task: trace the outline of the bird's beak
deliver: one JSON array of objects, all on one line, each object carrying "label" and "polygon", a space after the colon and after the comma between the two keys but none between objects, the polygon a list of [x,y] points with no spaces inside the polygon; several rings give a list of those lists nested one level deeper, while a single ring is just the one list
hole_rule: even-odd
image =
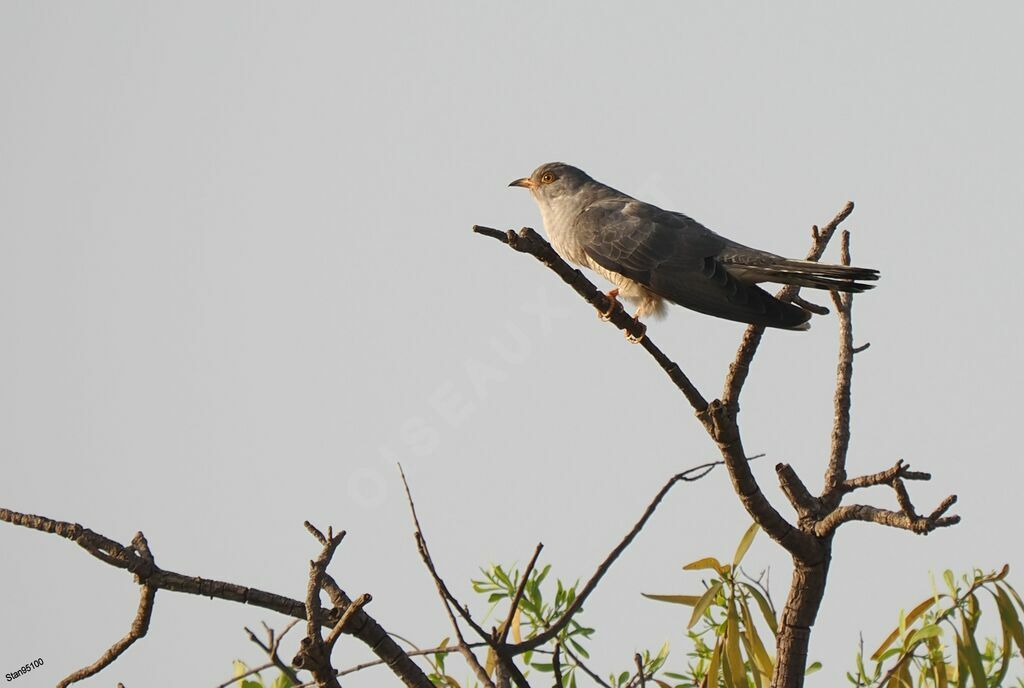
[{"label": "bird's beak", "polygon": [[509,185],[511,187],[520,187],[532,189],[534,185],[530,178],[521,178],[511,182]]}]

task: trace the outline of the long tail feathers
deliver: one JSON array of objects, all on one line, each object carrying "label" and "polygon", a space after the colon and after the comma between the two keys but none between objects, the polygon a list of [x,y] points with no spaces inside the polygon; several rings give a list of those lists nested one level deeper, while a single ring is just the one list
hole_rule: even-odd
[{"label": "long tail feathers", "polygon": [[849,266],[822,264],[810,261],[796,260],[785,260],[771,265],[746,267],[747,274],[757,277],[757,281],[772,282],[833,291],[857,293],[873,288],[874,284],[865,284],[857,280],[877,280],[880,275],[878,270]]}]

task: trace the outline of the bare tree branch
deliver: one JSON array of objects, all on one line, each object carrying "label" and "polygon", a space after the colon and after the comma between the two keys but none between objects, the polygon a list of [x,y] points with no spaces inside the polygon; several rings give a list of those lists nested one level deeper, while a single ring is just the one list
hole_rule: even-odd
[{"label": "bare tree branch", "polygon": [[910,471],[910,464],[906,464],[900,459],[893,467],[877,473],[846,480],[840,488],[845,493],[851,492],[856,489],[884,485],[891,485],[894,479],[927,481],[931,479],[931,474],[924,472]]},{"label": "bare tree branch", "polygon": [[[751,364],[764,332],[765,327],[750,325],[744,334],[726,379],[722,397],[723,404],[738,407],[740,393],[748,375]],[[816,261],[820,260],[837,227],[853,212],[854,204],[849,201],[840,212],[820,231],[817,226],[812,227],[812,245],[805,260]],[[791,285],[783,288],[776,293],[776,298],[785,301],[793,300],[799,293],[800,287]]]},{"label": "bare tree branch", "polygon": [[[532,638],[508,647],[512,654],[516,654],[535,649],[557,637],[573,617],[580,609],[614,562],[632,542],[649,520],[662,500],[676,483],[683,481],[693,481],[705,476],[717,465],[721,465],[724,461],[716,461],[696,466],[674,476],[665,484],[648,505],[640,519],[613,550],[607,556],[584,586],[573,602],[566,610],[549,628]],[[744,459],[745,462],[752,459]]]},{"label": "bare tree branch", "polygon": [[560,652],[561,648],[561,643],[556,640],[552,661],[553,673],[555,681],[554,688],[564,688],[564,686],[561,674]]},{"label": "bare tree branch", "polygon": [[613,688],[610,684],[599,676],[596,672],[589,668],[586,663],[567,646],[562,646],[562,648],[570,657],[573,661],[574,664],[582,670],[597,684],[603,688]]},{"label": "bare tree branch", "polygon": [[270,666],[275,666],[291,680],[294,685],[301,682],[294,669],[285,663],[279,656],[280,645],[286,634],[301,620],[295,619],[287,624],[280,634],[275,635],[275,631],[263,622],[263,626],[268,638],[267,642],[263,643],[250,628],[244,628],[251,642],[257,645],[267,654],[270,661]]},{"label": "bare tree branch", "polygon": [[[38,515],[25,514],[0,507],[0,521],[60,536],[75,543],[97,558],[112,566],[132,572],[140,585],[144,584],[155,590],[164,590],[247,604],[274,611],[298,619],[306,620],[306,611],[304,602],[273,593],[232,583],[183,574],[162,569],[133,550],[76,523],[65,522]],[[434,688],[432,684],[420,668],[371,616],[360,610],[352,619],[344,630],[368,646],[410,688]],[[332,611],[322,609],[323,621],[329,627],[337,622]]]},{"label": "bare tree branch", "polygon": [[[837,377],[834,395],[834,416],[829,460],[824,481],[825,494],[835,493],[837,487],[846,480],[846,461],[850,440],[851,391],[853,370],[853,335],[852,314],[853,294],[842,294],[832,291],[831,296],[837,311],[839,324],[839,347],[837,367]],[[845,230],[841,234],[841,264],[850,266],[849,231]]]},{"label": "bare tree branch", "polygon": [[[83,680],[96,674],[111,664],[133,644],[147,634],[152,614],[157,588],[144,584],[140,584],[140,600],[136,615],[127,634],[115,643],[95,662],[69,675],[57,684],[57,688],[65,688],[71,684]],[[143,534],[139,531],[133,539],[133,544],[140,557],[146,561],[152,563],[153,557]]]},{"label": "bare tree branch", "polygon": [[432,577],[457,638],[457,648],[482,684],[491,688],[496,688],[487,672],[476,657],[467,643],[457,620],[451,609],[453,604],[462,617],[484,641],[490,641],[488,634],[476,623],[451,593],[438,573],[430,555],[407,480],[400,464],[399,470],[415,526],[415,537],[420,555]]},{"label": "bare tree branch", "polygon": [[638,340],[643,347],[655,360],[684,395],[697,413],[707,408],[707,402],[678,365],[669,359],[645,334],[646,328],[631,317],[614,301],[610,299],[578,270],[573,268],[560,257],[547,241],[530,228],[523,228],[518,234],[513,231],[503,232],[492,228],[476,225],[472,229],[476,233],[496,239],[517,251],[532,255],[556,273],[580,295],[600,312],[610,312],[609,321],[633,339]]},{"label": "bare tree branch", "polygon": [[534,568],[539,555],[543,547],[543,543],[538,543],[533,554],[524,571],[511,602],[510,610],[504,623],[502,624],[500,634],[497,639],[497,644],[501,646],[505,645],[516,614],[518,610],[519,603],[524,593],[530,575]]},{"label": "bare tree branch", "polygon": [[956,496],[949,496],[928,516],[913,515],[903,511],[899,512],[863,505],[840,506],[815,525],[815,533],[821,537],[829,536],[840,524],[852,521],[864,521],[906,530],[921,534],[927,534],[938,528],[951,526],[960,522],[960,516],[943,516],[956,501]]}]

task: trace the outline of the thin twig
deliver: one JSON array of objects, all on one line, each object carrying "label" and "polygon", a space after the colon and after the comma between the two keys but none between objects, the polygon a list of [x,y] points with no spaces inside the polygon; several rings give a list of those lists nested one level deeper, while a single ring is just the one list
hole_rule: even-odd
[{"label": "thin twig", "polygon": [[300,683],[297,673],[280,658],[278,653],[282,642],[285,636],[300,621],[296,618],[287,624],[280,634],[276,635],[270,627],[263,623],[264,629],[268,636],[266,645],[257,637],[253,631],[246,627],[244,628],[251,642],[257,645],[268,655],[271,665],[275,666],[295,684]]},{"label": "thin twig", "polygon": [[532,638],[513,645],[509,646],[511,654],[516,655],[526,651],[535,649],[555,638],[579,610],[615,561],[632,542],[646,524],[662,500],[676,483],[683,481],[694,481],[704,476],[717,465],[721,465],[724,461],[715,461],[693,467],[670,478],[647,506],[642,516],[614,549],[605,558],[566,611],[545,630]]},{"label": "thin twig", "polygon": [[473,621],[450,592],[434,566],[418,516],[408,483],[400,464],[399,470],[415,526],[415,537],[421,558],[428,569],[437,589],[447,615],[454,630],[458,641],[457,647],[480,682],[490,688],[495,688],[495,684],[491,680],[487,672],[473,653],[466,641],[459,624],[452,610],[453,604],[463,617],[485,641],[489,640],[487,633]]},{"label": "thin twig", "polygon": [[582,670],[596,683],[603,688],[613,688],[608,682],[603,679],[576,655],[569,646],[563,646],[563,648],[573,661],[575,665]]},{"label": "thin twig", "polygon": [[243,673],[217,685],[215,688],[227,688],[233,684],[246,678],[257,674],[262,671],[275,667],[274,662],[268,662],[264,664],[250,669]]},{"label": "thin twig", "polygon": [[530,575],[535,565],[539,555],[543,547],[543,543],[538,543],[533,554],[526,567],[512,599],[509,613],[504,623],[501,627],[501,631],[496,643],[500,646],[505,644],[514,619],[518,609],[519,603],[524,593]]},{"label": "thin twig", "polygon": [[[723,404],[738,407],[740,393],[749,373],[750,366],[758,347],[765,329],[763,326],[751,325],[746,329],[726,379],[722,397]],[[815,226],[812,230],[812,245],[805,259],[811,261],[818,261],[823,254],[837,227],[853,212],[854,204],[849,201],[832,220],[821,231]],[[799,294],[800,286],[789,285],[779,290],[775,296],[782,301],[790,301]]]},{"label": "thin twig", "polygon": [[[248,586],[164,570],[132,549],[78,524],[0,508],[0,521],[46,533],[54,534],[69,540],[105,563],[134,574],[138,583],[147,585],[155,590],[163,590],[246,604],[274,611],[296,619],[306,620],[305,604],[301,601]],[[365,644],[410,688],[434,688],[422,668],[406,655],[400,646],[392,640],[382,626],[365,612],[359,612],[345,630]],[[327,610],[322,610],[326,626],[334,625]]]},{"label": "thin twig", "polygon": [[[427,649],[416,649],[405,652],[409,657],[422,656],[426,656],[436,654],[449,654],[459,652],[459,648],[453,645],[448,645],[440,648],[440,646]],[[358,672],[370,668],[386,664],[384,660],[377,659],[352,666],[343,670],[339,670],[337,674],[339,677]],[[488,643],[480,642],[467,644],[472,649],[476,649],[489,647]]]},{"label": "thin twig", "polygon": [[560,652],[561,648],[561,643],[556,640],[552,662],[553,672],[555,681],[554,688],[564,688],[564,686],[561,674]]},{"label": "thin twig", "polygon": [[[128,633],[114,644],[95,662],[72,673],[58,683],[56,688],[65,688],[71,684],[95,675],[111,664],[133,644],[147,634],[152,615],[157,587],[144,583],[140,583],[140,599],[137,611]],[[134,554],[150,566],[155,567],[155,560],[144,535],[139,531],[132,540]],[[127,549],[112,541],[107,541],[111,546],[110,551]]]}]

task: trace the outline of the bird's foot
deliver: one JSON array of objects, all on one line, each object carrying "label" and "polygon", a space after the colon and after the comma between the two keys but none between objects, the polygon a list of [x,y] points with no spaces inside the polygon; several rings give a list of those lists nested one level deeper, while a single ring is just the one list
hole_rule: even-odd
[{"label": "bird's foot", "polygon": [[645,336],[647,327],[639,319],[639,312],[633,316],[634,325],[634,329],[638,330],[639,333],[635,335],[627,329],[625,332],[625,337],[630,343],[637,344],[643,340]]},{"label": "bird's foot", "polygon": [[602,320],[606,321],[610,320],[615,310],[621,306],[617,298],[620,289],[615,288],[604,294],[611,302],[610,306],[604,311],[598,311],[598,317]]}]

